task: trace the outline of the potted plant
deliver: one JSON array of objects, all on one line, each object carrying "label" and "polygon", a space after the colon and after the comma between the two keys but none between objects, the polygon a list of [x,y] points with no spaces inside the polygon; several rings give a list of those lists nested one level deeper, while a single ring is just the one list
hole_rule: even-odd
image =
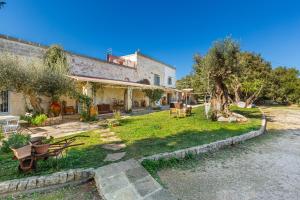
[{"label": "potted plant", "polygon": [[8,152],[11,150],[14,152],[15,156],[19,158],[23,158],[27,157],[31,155],[31,146],[29,140],[30,142],[30,136],[28,135],[23,135],[19,133],[14,134],[10,135],[8,139],[3,141],[2,148],[0,149],[4,152]]},{"label": "potted plant", "polygon": [[55,117],[59,116],[59,115],[61,112],[61,106],[58,101],[53,101],[50,106],[50,110],[51,110]]},{"label": "potted plant", "polygon": [[52,135],[50,138],[43,137],[38,141],[32,144],[32,145],[34,149],[37,154],[42,154],[47,153],[50,146],[50,144],[53,140],[53,139]]}]

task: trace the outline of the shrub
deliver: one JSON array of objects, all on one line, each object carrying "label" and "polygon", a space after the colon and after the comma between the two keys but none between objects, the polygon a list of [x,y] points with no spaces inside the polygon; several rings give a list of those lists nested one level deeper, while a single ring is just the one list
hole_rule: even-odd
[{"label": "shrub", "polygon": [[30,125],[33,118],[33,114],[29,113],[24,114],[26,115],[21,115],[20,118],[22,120],[24,120],[30,123]]},{"label": "shrub", "polygon": [[23,135],[19,133],[17,133],[9,136],[8,140],[4,140],[2,145],[1,150],[2,151],[6,153],[10,152],[10,148],[16,148],[14,149],[20,148],[28,144],[29,144],[30,139],[30,135]]},{"label": "shrub", "polygon": [[151,105],[153,106],[156,101],[160,100],[160,99],[162,96],[164,92],[163,90],[159,89],[153,89],[155,90],[149,89],[144,89],[143,91],[148,98],[149,98],[150,102]]},{"label": "shrub", "polygon": [[40,125],[44,123],[48,118],[45,114],[40,114],[32,118],[31,123],[33,125],[39,126]]},{"label": "shrub", "polygon": [[86,122],[97,121],[97,116],[93,115],[95,116],[90,116],[88,112],[84,111],[83,110],[80,114],[81,121]]}]

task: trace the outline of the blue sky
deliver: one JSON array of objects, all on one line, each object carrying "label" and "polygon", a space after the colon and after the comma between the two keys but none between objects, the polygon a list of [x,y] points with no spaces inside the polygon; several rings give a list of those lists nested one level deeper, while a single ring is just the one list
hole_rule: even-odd
[{"label": "blue sky", "polygon": [[300,1],[285,0],[279,1],[273,0],[229,0],[225,1],[217,0],[153,0],[149,1],[135,0],[112,1],[90,0],[81,1],[73,0],[7,0],[7,4],[0,12],[0,33],[48,45],[58,43],[68,50],[97,57],[104,58],[107,49],[112,48],[114,54],[120,55],[134,52],[135,50],[140,49],[142,53],[149,55],[177,67],[177,77],[179,78],[191,72],[193,61],[192,57],[196,53],[205,54],[213,41],[230,35],[239,41],[243,50],[254,51],[260,54],[275,66],[282,65],[300,68]]}]

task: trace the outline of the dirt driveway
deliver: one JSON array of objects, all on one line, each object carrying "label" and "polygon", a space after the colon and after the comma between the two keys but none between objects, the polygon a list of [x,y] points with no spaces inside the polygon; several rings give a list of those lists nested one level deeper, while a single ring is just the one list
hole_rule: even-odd
[{"label": "dirt driveway", "polygon": [[268,133],[260,137],[236,146],[219,151],[207,156],[203,156],[192,165],[176,167],[172,169],[166,169],[159,172],[160,179],[172,193],[182,200],[257,200],[300,200],[300,109],[296,107],[294,108],[287,108],[278,107],[274,108],[264,108],[264,110],[269,117],[271,122],[268,125]]}]

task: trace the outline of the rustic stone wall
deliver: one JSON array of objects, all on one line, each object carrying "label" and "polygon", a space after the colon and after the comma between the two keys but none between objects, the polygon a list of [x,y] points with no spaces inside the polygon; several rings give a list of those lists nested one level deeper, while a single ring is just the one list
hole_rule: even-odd
[{"label": "rustic stone wall", "polygon": [[[149,79],[152,85],[154,80],[154,74],[160,75],[161,79],[161,85],[169,87],[166,83],[167,77],[164,76],[171,76],[175,78],[175,69],[169,67],[169,66],[142,55],[138,53],[129,55],[132,59],[137,61],[137,67],[129,67],[116,64],[109,63],[103,60],[86,56],[81,55],[70,52],[66,52],[68,60],[70,64],[71,72],[72,74],[77,75],[96,77],[109,79],[122,80],[128,80],[134,82],[139,81],[143,79]],[[10,38],[8,39],[3,36],[0,36],[0,53],[7,52],[21,57],[26,58],[42,59],[45,51],[48,47],[47,46],[39,45],[38,44],[15,40]],[[174,82],[175,85],[176,78]]]},{"label": "rustic stone wall", "polygon": [[164,74],[164,65],[151,59],[150,59],[139,54],[137,54],[137,71],[139,75],[140,78],[147,79],[149,80],[151,85],[154,85],[154,75],[156,74],[160,76],[160,84],[163,85],[164,85],[164,79],[165,81]]},{"label": "rustic stone wall", "polygon": [[50,175],[46,176],[37,176],[20,179],[11,180],[2,182],[0,182],[0,197],[6,195],[13,193],[17,193],[26,191],[27,192],[32,192],[42,190],[44,190],[50,187],[56,187],[58,188],[64,185],[70,184],[75,182],[79,182],[86,181],[94,177],[94,171],[93,167],[88,169],[73,169],[71,170],[54,173]]},{"label": "rustic stone wall", "polygon": [[[115,64],[108,63],[100,59],[93,58],[71,53],[72,52],[67,52],[67,57],[70,64],[71,69],[71,73],[75,75],[80,75],[87,76],[104,78],[111,79],[124,80],[128,78],[131,81],[138,81],[139,79],[137,72],[135,68],[123,66]],[[41,59],[43,58],[44,53],[48,47],[39,45],[32,43],[26,43],[9,39],[6,39],[0,36],[0,53],[6,52],[15,55],[22,57]]]}]

